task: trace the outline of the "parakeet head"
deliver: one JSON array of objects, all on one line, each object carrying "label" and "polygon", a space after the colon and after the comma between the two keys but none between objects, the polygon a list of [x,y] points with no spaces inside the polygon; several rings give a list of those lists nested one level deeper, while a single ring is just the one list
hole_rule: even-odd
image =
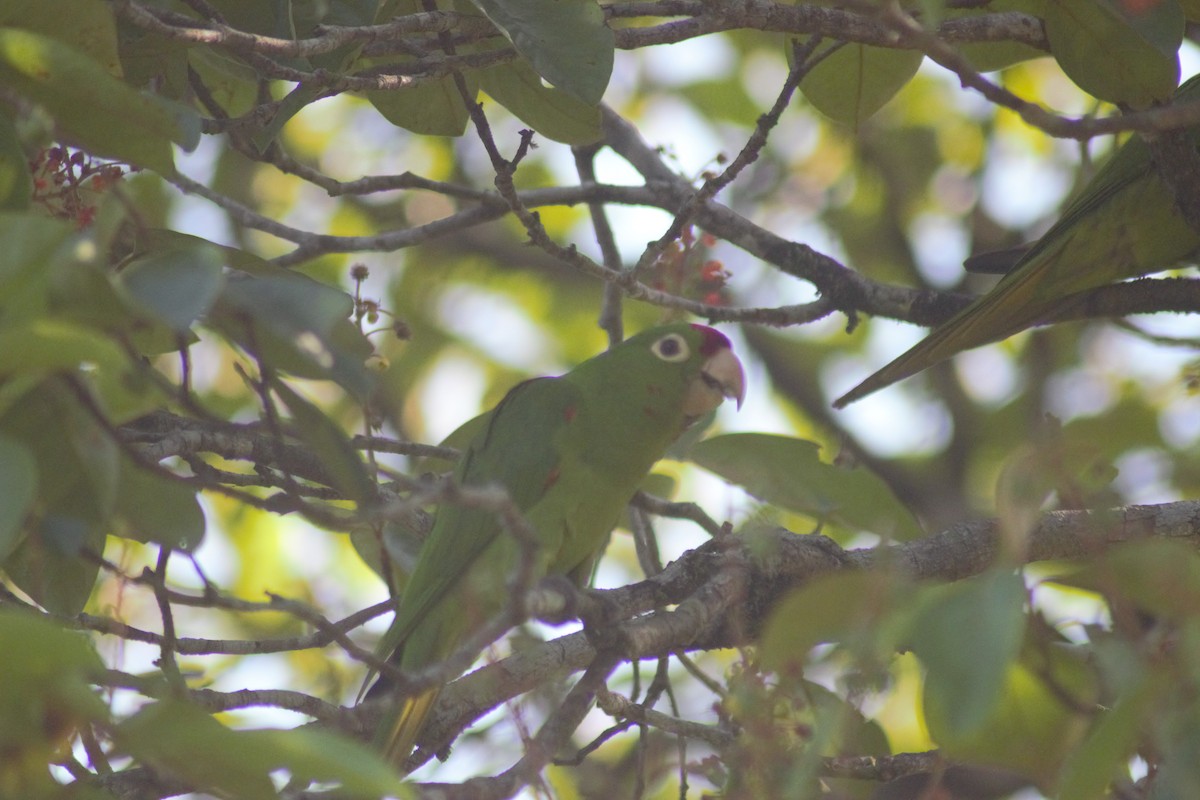
[{"label": "parakeet head", "polygon": [[745,383],[742,365],[732,351],[729,339],[719,331],[703,325],[687,323],[676,323],[646,330],[628,339],[601,356],[577,368],[576,372],[592,372],[589,377],[602,379],[606,385],[600,391],[605,394],[620,392],[640,406],[645,417],[665,425],[678,422],[680,429],[719,406],[727,398],[734,399],[739,407],[744,399]]}]

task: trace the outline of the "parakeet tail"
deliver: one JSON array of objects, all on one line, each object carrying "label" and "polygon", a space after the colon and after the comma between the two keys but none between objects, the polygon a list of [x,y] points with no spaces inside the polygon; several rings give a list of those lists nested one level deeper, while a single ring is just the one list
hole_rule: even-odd
[{"label": "parakeet tail", "polygon": [[440,687],[432,687],[417,695],[406,698],[394,722],[389,726],[381,726],[377,735],[377,744],[388,761],[402,767],[415,746],[417,738],[423,728],[427,717],[440,693]]}]

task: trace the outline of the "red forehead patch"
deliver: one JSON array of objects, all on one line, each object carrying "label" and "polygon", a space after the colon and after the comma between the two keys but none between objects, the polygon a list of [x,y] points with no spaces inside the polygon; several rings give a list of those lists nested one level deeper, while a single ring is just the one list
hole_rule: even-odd
[{"label": "red forehead patch", "polygon": [[700,353],[706,357],[710,356],[722,349],[731,349],[731,341],[722,333],[713,328],[698,324],[692,324],[692,327],[700,333],[702,337],[700,349]]}]

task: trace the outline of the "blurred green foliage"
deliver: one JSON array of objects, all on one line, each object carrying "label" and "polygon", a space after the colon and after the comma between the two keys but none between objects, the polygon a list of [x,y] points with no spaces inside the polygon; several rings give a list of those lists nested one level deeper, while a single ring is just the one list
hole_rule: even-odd
[{"label": "blurred green foliage", "polygon": [[[696,185],[729,165],[783,87],[798,36],[741,22],[665,20],[628,4],[502,2],[444,4],[419,30],[334,40],[332,32],[426,10],[422,3],[212,2],[224,19],[203,21],[191,3],[0,0],[0,796],[161,796],[181,786],[239,797],[275,796],[280,773],[364,797],[403,792],[365,749],[327,732],[274,730],[314,718],[353,734],[336,705],[349,703],[365,668],[342,648],[311,640],[315,620],[271,599],[289,597],[335,621],[387,598],[429,519],[421,488],[450,463],[423,450],[528,376],[557,373],[601,350],[618,327],[631,333],[700,305],[726,324],[750,370],[750,401],[739,417],[723,412],[648,485],[744,532],[818,530],[846,547],[883,547],[993,517],[1001,539],[993,568],[943,586],[914,583],[901,574],[842,571],[798,587],[758,621],[759,644],[621,668],[609,686],[713,735],[684,740],[653,724],[613,738],[577,765],[545,772],[548,795],[678,797],[682,786],[726,796],[870,796],[880,779],[855,780],[828,759],[939,750],[954,763],[1007,770],[1046,796],[1090,798],[1133,787],[1138,763],[1150,764],[1156,786],[1137,796],[1189,797],[1198,783],[1200,619],[1194,522],[1178,522],[1180,542],[1133,543],[1080,564],[1056,560],[1025,570],[1032,526],[1049,510],[1093,509],[1097,531],[1116,530],[1124,505],[1184,500],[1200,493],[1200,399],[1186,385],[1198,339],[1190,316],[1080,321],[1034,330],[941,364],[843,413],[829,401],[912,343],[920,329],[857,309],[781,330],[755,323],[754,309],[793,309],[829,289],[753,254],[749,225],[828,255],[916,319],[914,298],[984,292],[996,279],[962,272],[965,256],[1035,239],[1116,143],[1058,141],[975,95],[917,51],[852,40],[806,77],[750,166],[716,197],[741,217],[722,234],[693,223],[637,275],[649,303],[536,245],[497,192],[493,157],[515,159],[526,127],[536,130],[513,181],[552,241],[627,271],[682,205],[645,167],[618,159],[606,105],[638,129],[652,157]],[[1004,11],[1043,18],[1045,37],[967,42],[962,54],[1017,96],[1070,117],[1149,107],[1172,94],[1196,2],[997,0],[975,9],[901,3],[931,27]],[[448,781],[507,769],[518,753],[493,717],[460,739],[450,763],[418,774]],[[610,586],[643,578],[631,532],[618,530],[600,576]],[[567,691],[558,675],[512,706],[520,731],[533,729]],[[690,521],[652,517],[667,560],[708,537]],[[444,59],[448,39],[470,100],[480,100],[498,152],[486,153]],[[847,21],[853,8],[787,2],[774,11]],[[401,78],[444,70],[409,90],[367,85],[391,66]],[[509,649],[531,649],[556,631],[529,625]],[[563,747],[568,757],[600,733],[592,720]],[[605,255],[591,215],[602,210],[615,232]],[[351,634],[368,652],[386,619]],[[222,39],[224,26],[275,40]],[[285,46],[290,39],[335,43],[306,51]],[[246,686],[294,693],[239,696]],[[321,83],[334,73],[363,83]]]}]

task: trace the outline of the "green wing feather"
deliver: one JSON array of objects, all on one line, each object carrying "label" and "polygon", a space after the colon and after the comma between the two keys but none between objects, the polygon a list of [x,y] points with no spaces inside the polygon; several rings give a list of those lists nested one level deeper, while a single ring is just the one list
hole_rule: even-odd
[{"label": "green wing feather", "polygon": [[[1026,328],[1049,321],[1070,302],[1073,295],[1123,279],[1169,268],[1200,250],[1200,236],[1176,208],[1171,191],[1155,170],[1146,142],[1135,135],[1118,150],[1066,210],[1058,222],[1023,255],[994,289],[932,332],[929,336],[833,403],[839,408],[967,349],[1003,339]],[[1200,75],[1187,81],[1176,93],[1176,101],[1200,98]],[[1200,147],[1200,131],[1192,132],[1193,138]]]}]

